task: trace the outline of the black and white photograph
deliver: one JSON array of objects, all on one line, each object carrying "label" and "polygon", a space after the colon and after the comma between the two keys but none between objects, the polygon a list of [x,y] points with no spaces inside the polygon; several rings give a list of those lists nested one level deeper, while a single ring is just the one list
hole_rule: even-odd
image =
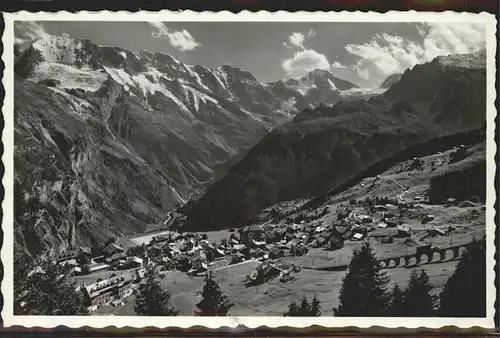
[{"label": "black and white photograph", "polygon": [[[337,326],[349,318],[364,317],[370,325],[418,326],[446,325],[493,325],[493,300],[496,293],[493,281],[494,191],[494,73],[494,16],[485,14],[429,16],[413,14],[416,20],[393,20],[398,17],[355,13],[352,20],[336,19],[335,13],[300,20],[301,12],[273,21],[273,16],[247,13],[244,20],[234,13],[219,21],[216,12],[199,21],[194,13],[169,18],[166,14],[145,16],[81,13],[62,16],[29,13],[7,16],[3,58],[7,68],[4,141],[5,189],[2,261],[10,284],[3,285],[6,321],[29,326],[48,315],[47,326],[101,322],[138,326],[150,316],[149,325],[176,325],[189,316],[191,325],[208,322],[201,317],[235,318],[248,317],[258,323],[318,323]],[[163,322],[162,316],[177,316]]]}]

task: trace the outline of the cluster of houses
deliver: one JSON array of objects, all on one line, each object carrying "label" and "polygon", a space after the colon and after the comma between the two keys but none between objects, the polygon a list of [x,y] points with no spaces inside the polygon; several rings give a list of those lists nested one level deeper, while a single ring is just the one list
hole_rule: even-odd
[{"label": "cluster of houses", "polygon": [[[69,268],[68,276],[77,276],[95,274],[106,271],[116,271],[105,277],[99,277],[92,283],[83,283],[78,286],[79,291],[83,293],[84,304],[89,312],[95,311],[97,308],[111,304],[115,306],[119,306],[123,303],[123,299],[132,294],[144,277],[146,264],[150,263],[143,258],[133,255],[128,255],[120,245],[111,241],[98,250],[93,250],[87,247],[79,247],[78,249],[66,252],[56,257],[57,264]],[[118,270],[127,270],[127,273],[122,273]]]},{"label": "cluster of houses", "polygon": [[71,273],[73,275],[83,275],[106,270],[123,270],[141,267],[144,263],[142,258],[135,256],[130,256],[126,254],[124,249],[119,245],[113,242],[109,243],[97,253],[89,248],[87,247],[80,247],[76,250],[66,252],[56,258],[58,265],[69,266],[72,268]]},{"label": "cluster of houses", "polygon": [[[293,272],[297,272],[298,267],[284,264],[280,259],[289,256],[301,256],[307,253],[310,248],[323,248],[334,250],[342,248],[346,240],[359,241],[367,237],[370,232],[378,228],[394,228],[393,235],[383,239],[382,242],[391,242],[393,237],[411,237],[411,229],[401,221],[401,216],[414,205],[408,203],[367,205],[366,202],[357,201],[337,207],[336,212],[337,219],[327,225],[323,222],[309,222],[254,225],[241,228],[231,232],[228,238],[216,243],[209,241],[206,235],[193,233],[182,233],[172,230],[153,236],[149,244],[130,248],[126,252],[120,245],[110,242],[96,255],[90,249],[83,247],[58,257],[58,263],[62,265],[70,265],[74,274],[87,274],[107,270],[127,270],[127,273],[112,274],[89,285],[82,285],[85,302],[90,311],[107,304],[119,305],[141,282],[146,266],[155,266],[158,271],[179,270],[192,275],[200,275],[220,265],[230,265],[249,260],[258,260],[263,263],[247,278],[249,283],[261,283],[269,279],[277,277],[286,281]],[[421,223],[433,222],[434,215],[425,215]]]}]

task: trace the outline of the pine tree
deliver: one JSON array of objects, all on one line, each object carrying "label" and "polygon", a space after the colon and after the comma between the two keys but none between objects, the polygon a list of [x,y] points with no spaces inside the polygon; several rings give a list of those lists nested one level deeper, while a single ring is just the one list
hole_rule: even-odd
[{"label": "pine tree", "polygon": [[201,310],[196,312],[199,316],[226,316],[229,310],[234,304],[230,302],[229,298],[222,291],[217,283],[213,278],[209,271],[205,279],[205,284],[202,293],[202,298],[201,302],[196,305]]},{"label": "pine tree", "polygon": [[300,316],[300,312],[298,307],[294,300],[292,301],[289,306],[287,311],[285,311],[284,316]]},{"label": "pine tree", "polygon": [[399,288],[398,284],[395,284],[392,291],[391,295],[391,299],[388,311],[388,316],[393,317],[404,316],[404,292]]},{"label": "pine tree", "polygon": [[301,301],[299,311],[302,316],[307,316],[310,312],[310,306],[307,299],[305,295],[303,295],[303,297]]},{"label": "pine tree", "polygon": [[352,259],[349,265],[347,274],[343,277],[338,307],[333,309],[335,316],[380,316],[386,313],[388,304],[388,296],[386,290],[389,279],[377,263],[376,259],[368,242],[365,242],[360,249],[355,251]]},{"label": "pine tree", "polygon": [[143,316],[175,316],[180,312],[170,305],[171,295],[173,295],[169,291],[162,289],[156,277],[155,272],[150,268],[146,273],[145,282],[139,286],[135,300],[134,308],[136,315]]},{"label": "pine tree", "polygon": [[454,273],[450,278],[440,296],[440,304],[439,315],[445,317],[486,317],[486,252],[484,242],[474,242],[461,259]]},{"label": "pine tree", "polygon": [[403,301],[404,315],[407,317],[428,317],[434,315],[434,302],[433,298],[429,293],[432,287],[429,282],[429,277],[422,269],[419,275],[414,269],[410,275],[410,279],[407,288],[404,293],[404,303]]},{"label": "pine tree", "polygon": [[285,311],[284,316],[298,316],[302,317],[313,316],[320,316],[321,313],[320,308],[320,303],[315,294],[311,303],[309,303],[305,294],[300,301],[299,305],[297,305],[296,301],[292,301],[289,306],[287,311]]},{"label": "pine tree", "polygon": [[23,269],[23,278],[17,277],[15,285],[15,304],[14,308],[15,314],[22,315],[85,315],[87,312],[83,304],[83,295],[78,289],[76,284],[68,281],[66,277],[67,271],[62,267],[50,261],[40,261],[33,264],[27,269]]},{"label": "pine tree", "polygon": [[319,301],[316,296],[315,294],[314,297],[311,303],[309,316],[320,316],[321,314],[321,306]]}]

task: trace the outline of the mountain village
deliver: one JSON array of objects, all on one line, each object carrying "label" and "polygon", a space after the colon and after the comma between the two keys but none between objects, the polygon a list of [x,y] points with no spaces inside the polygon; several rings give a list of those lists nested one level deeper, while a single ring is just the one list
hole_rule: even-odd
[{"label": "mountain village", "polygon": [[[485,309],[483,259],[486,235],[486,49],[475,48],[466,54],[440,54],[420,60],[402,73],[384,74],[385,80],[375,87],[364,88],[336,76],[327,69],[309,69],[304,76],[263,83],[247,71],[231,66],[188,65],[165,52],[130,51],[120,47],[101,46],[87,39],[47,34],[38,39],[15,40],[15,150],[14,313],[23,314],[147,315],[316,316],[431,316],[457,314],[449,309],[469,310],[467,306],[453,304],[464,285],[476,285],[468,297],[480,299],[471,312],[480,315]],[[410,300],[416,309],[412,314],[397,305],[399,286],[414,292],[413,283],[419,284]],[[471,272],[482,275],[476,280],[464,278]],[[303,297],[301,314],[294,302]]]},{"label": "mountain village", "polygon": [[[428,192],[412,193],[411,189],[391,178],[383,178],[379,176],[365,178],[358,188],[373,187],[375,192],[382,186],[389,186],[394,195],[379,197],[375,194],[371,197],[350,200],[336,205],[332,214],[327,206],[323,208],[309,208],[314,211],[298,213],[296,205],[288,215],[281,210],[283,220],[279,222],[269,222],[228,230],[228,238],[221,239],[218,243],[209,239],[206,233],[183,233],[173,229],[145,235],[142,245],[131,246],[134,239],[111,239],[102,247],[83,247],[61,254],[56,258],[57,264],[67,268],[67,275],[61,278],[69,278],[77,282],[78,291],[83,293],[85,305],[89,314],[105,306],[121,307],[144,280],[146,270],[151,269],[163,278],[172,271],[182,272],[190,278],[196,278],[241,264],[253,266],[243,280],[237,281],[249,285],[259,285],[273,279],[285,284],[294,280],[296,274],[308,269],[327,270],[346,270],[348,261],[346,256],[344,260],[332,258],[314,263],[314,258],[308,258],[309,251],[333,253],[340,252],[350,243],[374,241],[380,246],[398,243],[405,249],[399,256],[389,253],[379,256],[379,263],[388,268],[393,258],[397,267],[400,257],[409,260],[404,264],[413,265],[426,264],[433,260],[434,251],[442,251],[442,256],[438,260],[458,260],[468,244],[460,239],[455,253],[450,258],[446,253],[447,248],[454,249],[453,239],[454,227],[435,224],[435,215],[426,212],[425,205],[429,203]],[[445,164],[444,158],[451,162],[467,159],[475,148],[462,145],[446,153],[441,153],[421,159],[415,158],[402,165],[410,175],[421,175],[426,167]],[[485,209],[478,198],[459,200],[450,197],[440,201],[440,208],[458,208],[477,216]],[[436,248],[432,244],[436,237],[449,238],[449,243]],[[326,221],[323,217],[330,214],[334,216]],[[428,255],[422,261],[421,253]],[[307,203],[302,208],[307,211]],[[22,293],[18,301],[22,302]]]}]

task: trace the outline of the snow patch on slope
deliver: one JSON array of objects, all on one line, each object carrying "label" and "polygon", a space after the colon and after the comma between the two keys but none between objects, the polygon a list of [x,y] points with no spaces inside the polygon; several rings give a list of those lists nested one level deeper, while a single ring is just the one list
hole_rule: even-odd
[{"label": "snow patch on slope", "polygon": [[333,91],[337,91],[338,90],[334,83],[329,79],[328,80],[327,79],[328,83]]},{"label": "snow patch on slope", "polygon": [[213,73],[216,79],[222,87],[223,88],[227,90],[228,88],[228,84],[229,84],[227,75],[221,68],[217,68],[217,69],[213,71]]},{"label": "snow patch on slope", "polygon": [[189,110],[184,103],[180,100],[169,90],[158,82],[151,82],[144,74],[140,74],[132,76],[127,73],[122,69],[112,68],[105,67],[106,71],[119,83],[123,85],[128,91],[132,87],[139,88],[143,93],[145,97],[149,94],[154,94],[158,91],[174,101],[179,107],[185,111],[189,112]]},{"label": "snow patch on slope", "polygon": [[191,97],[190,96],[189,94],[191,94],[195,108],[196,111],[199,111],[200,101],[204,101],[202,102],[205,103],[208,101],[210,101],[216,104],[218,104],[217,100],[191,87],[184,85],[182,85],[182,86],[186,93],[187,98]]},{"label": "snow patch on slope", "polygon": [[70,109],[66,109],[65,112],[71,114],[80,116],[85,115],[92,115],[97,112],[95,112],[96,108],[87,101],[79,98],[73,95],[69,94],[63,90],[53,87],[48,87],[49,89],[58,94],[64,99],[65,99],[67,104]]},{"label": "snow patch on slope", "polygon": [[191,65],[187,66],[186,67],[190,76],[194,77],[196,81],[196,83],[202,87],[207,90],[210,90],[202,81],[200,77],[196,71],[194,70],[194,66],[189,66]]},{"label": "snow patch on slope", "polygon": [[354,88],[340,92],[341,97],[345,97],[360,96],[364,98],[368,98],[375,95],[379,95],[383,93],[387,90],[387,88],[383,88],[378,87],[374,88]]},{"label": "snow patch on slope", "polygon": [[62,83],[58,86],[61,88],[80,88],[92,92],[97,91],[102,85],[104,81],[108,78],[108,74],[104,73],[99,70],[90,70],[78,69],[61,63],[45,62],[37,67],[32,76],[31,79],[36,82],[47,79],[55,79]]},{"label": "snow patch on slope", "polygon": [[317,89],[317,87],[315,84],[311,85],[301,84],[303,85],[295,86],[290,86],[298,92],[303,96],[306,96],[309,91],[315,89]]}]

